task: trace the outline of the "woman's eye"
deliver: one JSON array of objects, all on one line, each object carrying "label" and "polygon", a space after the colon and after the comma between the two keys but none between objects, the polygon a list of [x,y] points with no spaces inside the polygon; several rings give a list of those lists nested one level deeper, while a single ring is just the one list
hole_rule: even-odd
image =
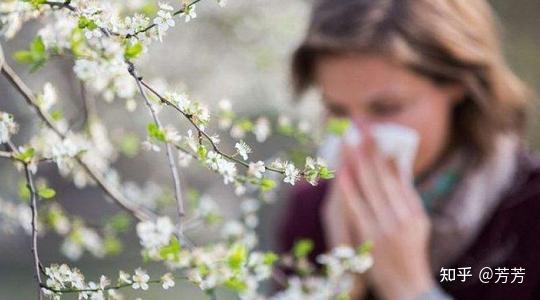
[{"label": "woman's eye", "polygon": [[326,105],[327,110],[332,116],[337,117],[343,117],[347,116],[346,110],[339,106],[331,105]]},{"label": "woman's eye", "polygon": [[370,112],[373,114],[377,116],[381,116],[386,117],[400,113],[403,109],[403,105],[399,104],[375,104],[370,107]]}]

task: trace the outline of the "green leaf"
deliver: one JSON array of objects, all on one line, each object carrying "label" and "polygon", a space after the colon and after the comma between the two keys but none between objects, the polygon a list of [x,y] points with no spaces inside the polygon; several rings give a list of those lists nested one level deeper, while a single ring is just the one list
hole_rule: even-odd
[{"label": "green leaf", "polygon": [[155,3],[149,2],[144,5],[143,5],[141,9],[141,13],[149,17],[152,16],[153,16],[157,13],[158,9],[157,5]]},{"label": "green leaf", "polygon": [[208,151],[204,145],[200,144],[197,150],[197,153],[199,157],[201,160],[206,158],[207,154]]},{"label": "green leaf", "polygon": [[263,256],[263,263],[266,265],[272,265],[280,258],[275,253],[271,252],[266,252]]},{"label": "green leaf", "polygon": [[189,207],[193,207],[193,208],[198,206],[200,202],[201,194],[197,189],[192,188],[188,188],[186,195],[186,199],[189,206]]},{"label": "green leaf", "polygon": [[86,52],[86,38],[84,34],[83,33],[82,29],[76,28],[74,28],[71,34],[70,38],[70,42],[71,50],[74,56],[76,57],[80,57],[85,56]]},{"label": "green leaf", "polygon": [[348,292],[344,292],[340,293],[340,294],[336,296],[335,300],[350,300],[350,296]]},{"label": "green leaf", "polygon": [[329,179],[334,178],[334,171],[329,170],[327,167],[321,167],[319,173],[320,178],[325,179]]},{"label": "green leaf", "polygon": [[18,62],[24,64],[29,64],[33,63],[33,57],[31,52],[26,50],[20,50],[16,52],[15,52],[13,56],[14,59]]},{"label": "green leaf", "polygon": [[46,186],[45,186],[38,188],[38,192],[37,190],[39,196],[44,199],[49,199],[53,198],[56,194],[55,190]]},{"label": "green leaf", "polygon": [[30,198],[31,194],[29,189],[25,180],[20,180],[18,184],[18,192],[19,196],[24,202],[28,202]]},{"label": "green leaf", "polygon": [[94,30],[98,28],[97,24],[92,20],[87,18],[86,16],[81,16],[79,19],[78,26],[80,29],[84,29],[86,28],[90,30]]},{"label": "green leaf", "polygon": [[165,133],[159,128],[157,124],[153,123],[149,123],[147,129],[149,136],[159,141],[165,142],[166,140]]},{"label": "green leaf", "polygon": [[27,2],[32,5],[35,9],[39,9],[41,5],[42,5],[47,1],[45,0],[23,0],[23,2]]},{"label": "green leaf", "polygon": [[30,46],[30,52],[32,52],[34,56],[35,55],[39,56],[44,54],[46,51],[46,49],[43,41],[41,37],[39,36],[32,41],[32,42]]},{"label": "green leaf", "polygon": [[293,253],[296,258],[301,258],[305,257],[311,253],[314,247],[313,241],[309,239],[302,239],[298,241],[294,245],[293,249]]},{"label": "green leaf", "polygon": [[58,110],[54,110],[50,112],[51,118],[55,121],[59,121],[63,119],[63,111],[59,109]]},{"label": "green leaf", "polygon": [[275,188],[276,187],[276,183],[274,180],[266,178],[262,178],[264,179],[261,179],[260,183],[259,183],[261,188],[263,192],[266,192],[271,190]]},{"label": "green leaf", "polygon": [[15,154],[15,158],[23,162],[28,163],[30,162],[33,157],[35,153],[35,152],[34,148],[28,148],[23,152],[16,155]]},{"label": "green leaf", "polygon": [[170,259],[176,261],[178,260],[180,256],[181,246],[177,238],[173,237],[170,242],[169,245],[165,246],[160,249],[160,257],[165,260]]},{"label": "green leaf", "polygon": [[120,233],[125,232],[129,229],[131,224],[131,220],[129,216],[127,214],[123,213],[118,213],[109,219],[108,224],[115,232]]},{"label": "green leaf", "polygon": [[197,269],[201,276],[203,277],[209,274],[210,272],[210,270],[208,266],[204,264],[199,264],[197,267]]},{"label": "green leaf", "polygon": [[128,157],[132,158],[136,156],[139,151],[139,147],[140,143],[138,136],[135,134],[126,134],[122,136],[120,143],[120,149],[122,153]]},{"label": "green leaf", "polygon": [[228,264],[233,270],[237,270],[241,268],[245,263],[247,258],[247,250],[245,246],[241,244],[235,244],[230,250],[227,259]]},{"label": "green leaf", "polygon": [[124,54],[125,58],[129,59],[133,59],[137,57],[141,54],[143,50],[143,46],[142,43],[138,42],[134,43],[136,44],[129,45],[128,43],[124,49]]},{"label": "green leaf", "polygon": [[363,243],[358,247],[357,252],[360,255],[366,254],[372,251],[374,245],[373,241],[369,240]]},{"label": "green leaf", "polygon": [[254,126],[252,121],[248,119],[240,119],[236,124],[236,126],[240,127],[242,130],[246,131],[250,132],[249,131],[253,130],[253,128]]},{"label": "green leaf", "polygon": [[237,292],[241,292],[245,290],[247,288],[247,284],[243,281],[236,277],[230,277],[224,284],[225,286],[230,289]]},{"label": "green leaf", "polygon": [[105,238],[104,243],[104,247],[106,254],[111,255],[117,255],[121,253],[123,249],[123,245],[121,241],[117,238],[114,236],[110,235]]},{"label": "green leaf", "polygon": [[330,118],[326,124],[326,128],[327,132],[336,135],[340,136],[343,135],[350,125],[350,120],[347,118]]},{"label": "green leaf", "polygon": [[23,50],[17,51],[14,55],[14,59],[20,63],[27,64],[31,64],[31,72],[34,72],[45,64],[48,58],[47,52],[43,41],[41,37],[37,36],[31,43],[28,50]]}]

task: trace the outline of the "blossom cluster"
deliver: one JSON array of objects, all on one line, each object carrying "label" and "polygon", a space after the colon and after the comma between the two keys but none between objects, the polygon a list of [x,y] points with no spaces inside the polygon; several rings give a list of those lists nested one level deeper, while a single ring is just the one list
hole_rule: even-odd
[{"label": "blossom cluster", "polygon": [[0,112],[0,144],[8,142],[12,134],[16,133],[17,131],[18,126],[17,125],[14,121],[13,115],[9,114],[5,112]]},{"label": "blossom cluster", "polygon": [[43,289],[44,294],[55,300],[60,299],[63,294],[70,293],[78,293],[78,299],[106,300],[104,299],[115,300],[124,299],[123,295],[117,290],[124,287],[130,287],[135,290],[149,290],[149,283],[161,283],[162,288],[165,290],[175,286],[174,276],[170,273],[166,273],[158,280],[151,280],[147,272],[141,268],[135,269],[132,275],[121,270],[118,276],[116,285],[111,285],[112,281],[108,277],[101,275],[98,282],[90,281],[86,281],[84,275],[76,268],[71,268],[65,264],[60,265],[54,264],[45,268],[44,272],[47,278],[46,285]]},{"label": "blossom cluster", "polygon": [[[137,219],[136,231],[145,260],[164,263],[171,271],[180,273],[203,291],[210,292],[217,288],[228,288],[238,293],[242,299],[266,299],[261,293],[261,283],[272,278],[274,265],[282,260],[276,253],[257,251],[258,211],[263,203],[264,193],[259,193],[261,199],[245,198],[240,203],[239,216],[225,221],[219,226],[221,239],[207,245],[194,246],[189,240],[188,231],[191,221],[203,220],[207,225],[223,218],[219,205],[206,195],[200,198],[197,206],[186,220],[179,204],[177,225],[160,208],[159,198],[168,191],[148,182],[143,188],[132,182],[123,182],[121,176],[112,166],[120,153],[129,152],[130,145],[139,146],[138,137],[119,147],[111,137],[111,132],[96,112],[89,111],[82,124],[74,124],[63,115],[61,99],[53,83],[47,81],[40,92],[24,95],[44,123],[26,144],[14,148],[10,138],[19,129],[11,114],[0,111],[0,144],[7,144],[7,156],[21,170],[25,170],[26,180],[21,186],[20,193],[23,200],[32,199],[32,205],[8,205],[0,202],[0,214],[12,211],[27,233],[34,235],[52,231],[64,238],[60,248],[62,253],[71,260],[78,260],[86,251],[99,258],[122,250],[118,234],[128,230],[131,217]],[[81,95],[107,101],[125,101],[127,111],[134,111],[141,96],[150,110],[152,121],[147,127],[147,138],[141,143],[144,148],[158,152],[165,146],[174,178],[177,165],[188,167],[191,160],[220,175],[224,183],[234,185],[236,195],[244,195],[250,191],[266,192],[276,187],[279,180],[294,186],[303,179],[314,185],[333,176],[323,160],[305,155],[299,159],[256,159],[255,147],[247,143],[252,136],[259,143],[268,142],[273,131],[294,138],[304,145],[309,138],[310,123],[301,121],[296,125],[287,117],[279,116],[275,127],[271,118],[258,116],[252,120],[237,116],[228,100],[219,101],[216,117],[218,128],[229,133],[233,140],[231,149],[223,150],[220,135],[210,133],[213,120],[210,107],[188,95],[168,88],[160,89],[139,75],[135,65],[154,42],[164,40],[167,32],[177,25],[176,18],[189,22],[197,17],[195,2],[181,1],[180,8],[163,1],[148,12],[145,1],[37,1],[10,0],[0,3],[0,35],[11,39],[26,20],[41,17],[46,21],[28,47],[13,54],[18,62],[29,65],[31,71],[37,71],[53,56],[66,56],[73,60],[73,72],[82,85]],[[44,281],[39,283],[44,294],[56,299],[67,293],[77,293],[80,299],[122,299],[119,289],[148,290],[151,283],[160,283],[164,290],[175,286],[173,273],[167,273],[154,281],[143,268],[137,268],[131,273],[120,271],[115,284],[104,275],[97,281],[87,281],[79,270],[63,264],[44,267]],[[62,176],[71,179],[79,189],[94,183],[132,216],[115,216],[96,229],[77,216],[69,215],[58,202],[35,201],[54,198],[56,192],[40,178],[34,179],[41,162],[53,162]],[[293,277],[287,280],[287,288],[274,299],[326,299],[345,294],[350,286],[349,273],[362,273],[373,263],[364,252],[345,247],[340,247],[319,257],[319,263],[326,268],[326,276]],[[175,111],[191,128],[181,131],[170,125],[163,126],[160,117],[164,109]],[[307,265],[306,254],[307,245],[297,248],[295,255],[302,265]],[[175,195],[177,203],[183,204],[182,195]],[[222,8],[227,0],[216,0]]]}]

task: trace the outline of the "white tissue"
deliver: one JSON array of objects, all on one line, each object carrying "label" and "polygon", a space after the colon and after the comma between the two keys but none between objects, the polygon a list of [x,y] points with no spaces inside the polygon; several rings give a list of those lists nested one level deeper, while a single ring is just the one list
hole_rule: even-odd
[{"label": "white tissue", "polygon": [[[395,160],[402,176],[412,181],[412,174],[414,162],[416,156],[419,140],[419,134],[414,130],[404,126],[393,123],[383,123],[371,126],[372,134],[376,145],[385,158],[391,158]],[[337,169],[340,163],[341,147],[344,140],[351,145],[359,145],[362,141],[363,137],[358,127],[352,122],[345,134],[341,137],[333,135],[329,135],[323,142],[319,150],[318,156],[324,159],[327,163],[330,169]]]}]

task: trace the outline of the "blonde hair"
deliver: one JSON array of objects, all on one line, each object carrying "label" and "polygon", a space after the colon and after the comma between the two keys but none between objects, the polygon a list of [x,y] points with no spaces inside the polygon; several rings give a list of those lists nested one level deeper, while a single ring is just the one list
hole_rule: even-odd
[{"label": "blonde hair", "polygon": [[485,0],[319,0],[314,3],[310,24],[306,37],[294,54],[292,64],[293,82],[297,93],[301,93],[314,83],[314,67],[318,58],[325,55],[337,55],[350,52],[372,52],[381,53],[416,72],[429,78],[439,84],[459,84],[465,89],[465,99],[455,107],[453,114],[453,142],[469,147],[480,162],[492,152],[496,135],[503,132],[513,132],[522,136],[526,125],[527,100],[530,96],[529,90],[509,68],[502,54],[494,13]]}]

